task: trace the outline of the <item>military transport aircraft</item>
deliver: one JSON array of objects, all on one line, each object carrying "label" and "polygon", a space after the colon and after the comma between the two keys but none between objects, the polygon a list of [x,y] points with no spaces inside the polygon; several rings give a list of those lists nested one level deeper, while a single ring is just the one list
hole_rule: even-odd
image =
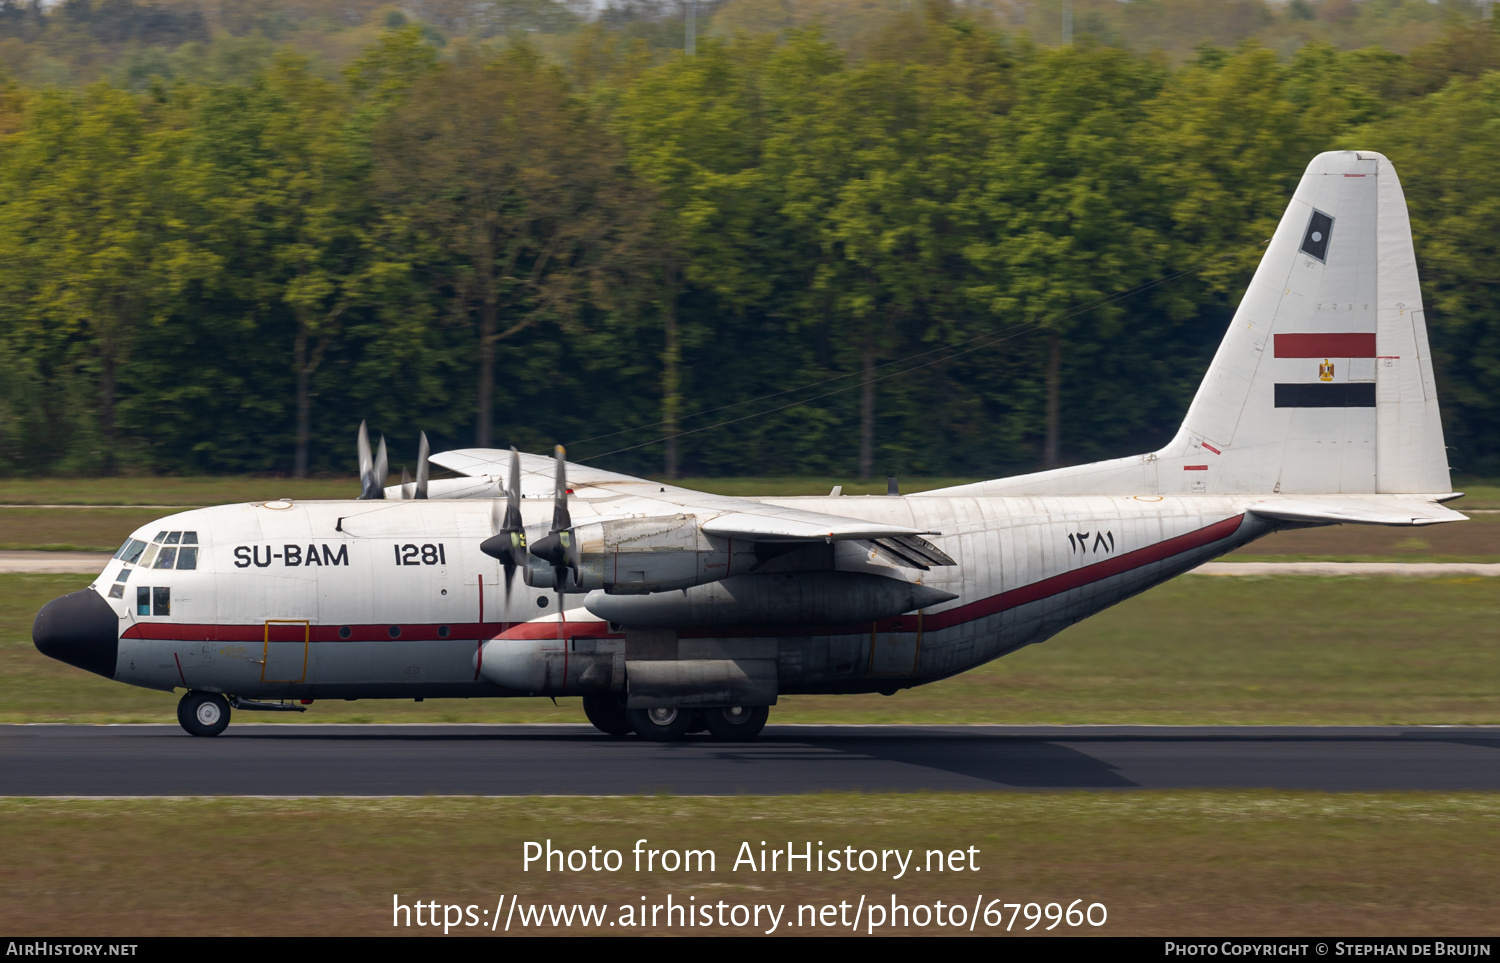
[{"label": "military transport aircraft", "polygon": [[1052,636],[1084,617],[1280,528],[1348,523],[1412,526],[1464,519],[1439,503],[1453,499],[1405,201],[1393,165],[1377,152],[1345,151],[1319,154],[1306,171],[1176,437],[1161,451],[906,496],[733,498],[699,492],[534,455],[475,449],[434,454],[429,461],[462,477],[429,480],[425,449],[415,482],[384,489],[385,449],[373,459],[361,428],[362,497],[343,501],[274,500],[181,512],[139,530],[90,587],[47,603],[34,621],[34,643],[44,654],[118,681],[168,692],[184,688],[178,719],[195,736],[222,733],[233,709],[296,711],[318,699],[581,696],[586,717],[601,731],[667,741],[701,729],[725,740],[753,738],[782,694],[887,692],[943,679]]}]

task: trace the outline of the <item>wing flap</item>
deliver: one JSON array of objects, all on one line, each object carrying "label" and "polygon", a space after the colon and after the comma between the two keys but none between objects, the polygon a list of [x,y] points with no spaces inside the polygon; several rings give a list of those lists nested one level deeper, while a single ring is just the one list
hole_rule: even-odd
[{"label": "wing flap", "polygon": [[930,542],[916,535],[908,535],[870,540],[870,544],[884,557],[900,565],[925,571],[934,566],[952,566],[958,563]]}]

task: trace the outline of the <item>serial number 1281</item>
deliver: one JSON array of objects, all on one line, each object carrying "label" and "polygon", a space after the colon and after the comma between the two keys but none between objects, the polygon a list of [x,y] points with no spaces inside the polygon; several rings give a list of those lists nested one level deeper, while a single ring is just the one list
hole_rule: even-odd
[{"label": "serial number 1281", "polygon": [[424,544],[420,546],[413,544],[398,544],[393,546],[396,566],[433,565],[446,565],[446,555],[444,543]]}]

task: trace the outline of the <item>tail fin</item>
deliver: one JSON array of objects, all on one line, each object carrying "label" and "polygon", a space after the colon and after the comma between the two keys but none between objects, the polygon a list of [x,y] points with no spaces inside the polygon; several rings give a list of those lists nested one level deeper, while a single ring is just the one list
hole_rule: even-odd
[{"label": "tail fin", "polygon": [[1171,449],[1206,469],[1178,471],[1216,492],[1349,493],[1444,493],[1451,490],[1407,209],[1399,181],[1389,160],[1378,153],[1347,151],[1321,154],[1309,165]]},{"label": "tail fin", "polygon": [[1176,494],[1447,493],[1451,490],[1407,209],[1396,171],[1385,156],[1364,150],[1321,153],[1309,165],[1174,440],[1157,453],[982,483],[984,492],[998,494]]}]

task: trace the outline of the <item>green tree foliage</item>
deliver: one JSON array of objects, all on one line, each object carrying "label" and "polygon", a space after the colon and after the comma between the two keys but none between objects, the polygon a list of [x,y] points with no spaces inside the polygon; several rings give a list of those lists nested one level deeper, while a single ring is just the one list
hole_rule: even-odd
[{"label": "green tree foliage", "polygon": [[[1500,145],[1495,32],[1458,22],[1409,55],[1316,42],[1341,24],[1402,25],[1426,10],[1375,0],[1347,10],[1314,0],[1270,14],[1249,0],[1235,9],[1313,42],[1205,48],[1179,62],[1133,51],[1132,30],[1178,11],[1178,0],[1101,7],[1079,2],[1078,43],[1049,47],[1001,29],[977,8],[872,6],[858,31],[819,30],[786,5],[726,3],[721,12],[775,23],[774,32],[700,38],[696,57],[670,49],[681,29],[665,5],[626,4],[577,34],[576,56],[558,65],[551,6],[428,0],[398,15],[378,5],[218,4],[204,16],[217,39],[164,51],[146,40],[171,24],[142,18],[113,82],[38,84],[38,63],[80,69],[53,41],[154,6],[82,1],[52,10],[0,3],[0,50],[29,50],[22,82],[0,78],[0,450],[5,471],[348,471],[360,418],[391,437],[398,467],[424,428],[438,445],[577,443],[572,454],[625,472],[990,474],[1149,449],[1173,432],[1307,160],[1343,145],[1382,150],[1394,159],[1408,192],[1454,464],[1468,471],[1500,471],[1500,316],[1496,272],[1500,201],[1488,169]],[[342,15],[361,44],[335,62],[277,45]]]}]

